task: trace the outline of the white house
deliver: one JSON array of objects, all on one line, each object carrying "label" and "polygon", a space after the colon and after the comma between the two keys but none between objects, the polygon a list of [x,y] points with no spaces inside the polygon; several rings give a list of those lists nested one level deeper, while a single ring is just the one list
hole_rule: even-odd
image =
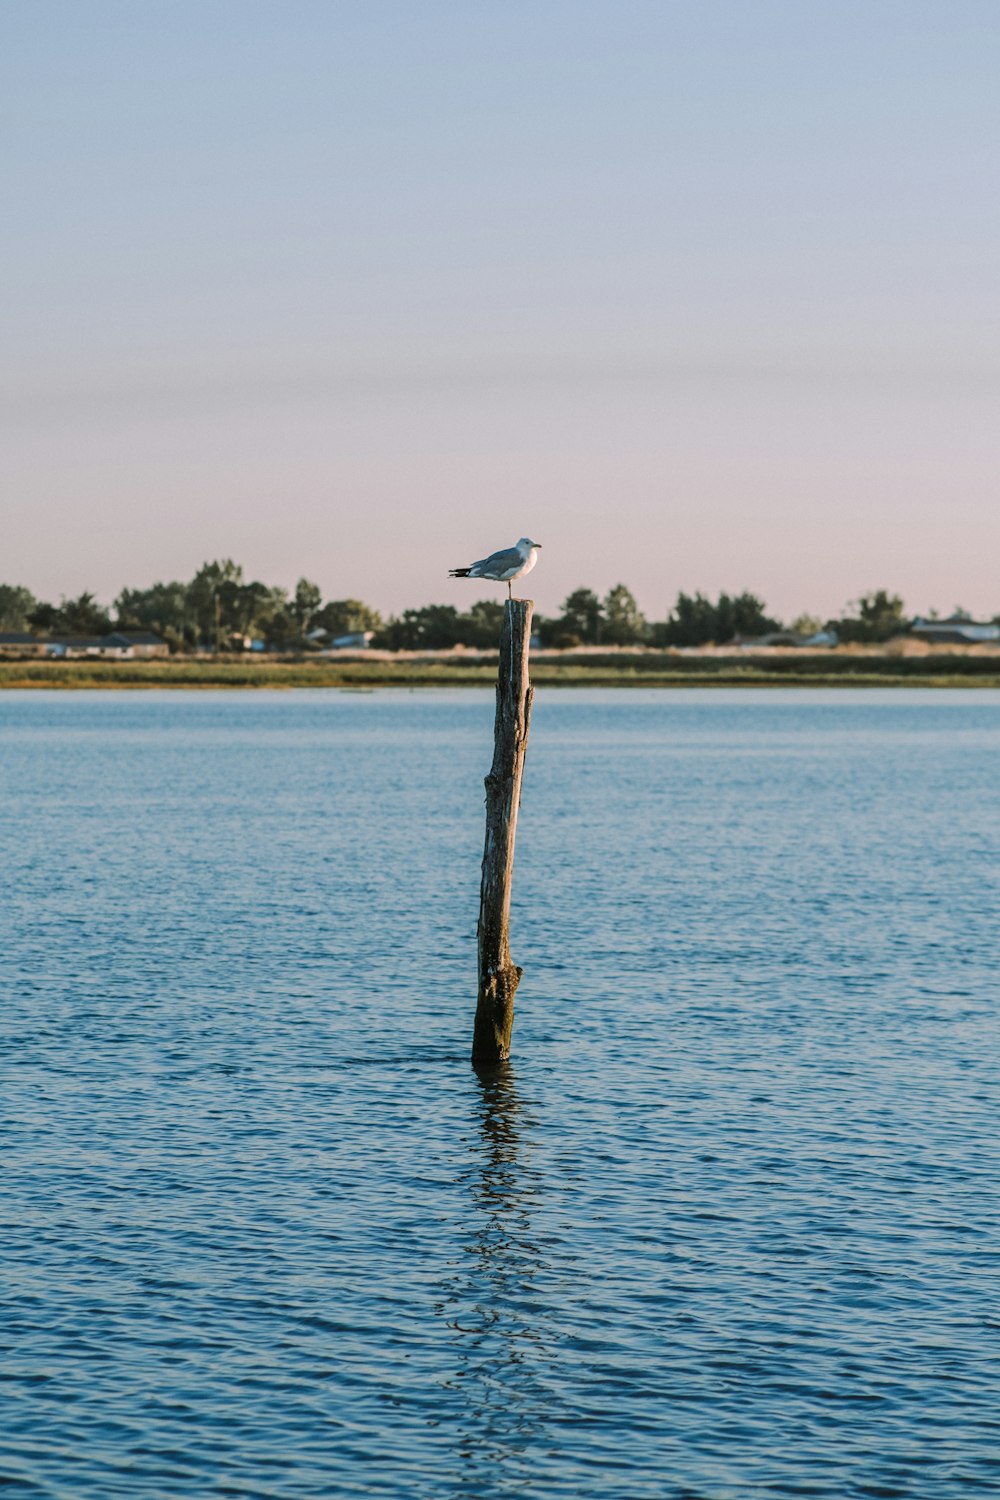
[{"label": "white house", "polygon": [[1000,625],[993,622],[977,622],[962,616],[953,616],[945,620],[929,620],[918,617],[913,622],[909,633],[929,643],[960,644],[980,644],[1000,641]]},{"label": "white house", "polygon": [[375,632],[369,631],[354,632],[335,637],[330,642],[330,648],[337,650],[348,650],[367,649],[370,645]]}]

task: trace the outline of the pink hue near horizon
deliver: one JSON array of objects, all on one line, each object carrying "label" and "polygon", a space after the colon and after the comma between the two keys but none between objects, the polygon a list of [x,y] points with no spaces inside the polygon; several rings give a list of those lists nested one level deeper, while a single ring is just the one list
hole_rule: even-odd
[{"label": "pink hue near horizon", "polygon": [[800,0],[599,3],[589,0],[513,7],[208,0],[153,7],[20,0],[0,17],[9,226],[0,259],[8,300],[3,388],[11,429],[1,461],[0,578],[50,598],[189,577],[205,559],[232,555],[250,575],[291,587],[305,573],[330,597],[358,596],[385,612],[439,600],[464,606],[491,590],[447,579],[448,568],[531,533],[545,545],[530,591],[549,614],[573,587],[629,584],[649,617],[664,618],[677,591],[754,590],[780,616],[838,614],[849,599],[878,586],[901,592],[910,608],[1000,613],[997,394],[1000,97],[993,77],[1000,13],[984,0],[803,7]]}]

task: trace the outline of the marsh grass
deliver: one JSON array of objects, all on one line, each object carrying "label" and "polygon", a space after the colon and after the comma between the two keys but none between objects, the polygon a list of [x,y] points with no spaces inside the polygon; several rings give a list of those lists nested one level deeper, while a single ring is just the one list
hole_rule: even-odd
[{"label": "marsh grass", "polygon": [[[562,660],[543,655],[532,663],[532,678],[537,684],[568,687],[687,686],[965,686],[1000,687],[1000,656],[954,654],[913,657],[845,653],[756,658],[744,656],[679,656],[673,653],[649,652],[635,655],[597,654]],[[0,688],[120,689],[252,689],[492,686],[496,677],[496,664],[482,656],[437,658],[268,661],[171,659],[151,661],[0,661]]]}]

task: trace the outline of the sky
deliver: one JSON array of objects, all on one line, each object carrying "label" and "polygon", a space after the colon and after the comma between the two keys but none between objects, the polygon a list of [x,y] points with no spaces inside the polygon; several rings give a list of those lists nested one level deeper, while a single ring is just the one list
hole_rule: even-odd
[{"label": "sky", "polygon": [[1000,148],[1000,6],[989,0],[310,0],[9,0],[0,9],[0,151],[2,155],[0,577],[50,599],[190,577],[206,558],[234,557],[250,576],[291,587],[305,574],[330,598],[357,597],[386,612],[430,602],[470,603],[485,591],[446,573],[528,533],[544,545],[530,593],[551,614],[573,587],[628,584],[651,619],[664,619],[678,591],[754,590],[779,616],[832,615],[873,587],[900,592],[910,608],[1000,613]]}]

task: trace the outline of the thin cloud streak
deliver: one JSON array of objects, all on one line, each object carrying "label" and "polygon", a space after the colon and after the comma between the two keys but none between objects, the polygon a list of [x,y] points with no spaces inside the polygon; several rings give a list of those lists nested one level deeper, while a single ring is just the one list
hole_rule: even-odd
[{"label": "thin cloud streak", "polygon": [[12,422],[34,426],[117,421],[132,415],[169,417],[204,411],[207,404],[217,411],[337,398],[343,400],[473,391],[516,390],[524,387],[623,386],[680,389],[717,385],[721,388],[789,385],[800,398],[806,388],[845,390],[860,385],[916,393],[957,387],[986,394],[1000,386],[1000,362],[836,356],[811,356],[720,358],[693,355],[503,360],[398,360],[321,364],[308,363],[233,369],[194,366],[186,370],[144,370],[100,380],[89,378],[22,381],[0,389],[0,407]]}]

